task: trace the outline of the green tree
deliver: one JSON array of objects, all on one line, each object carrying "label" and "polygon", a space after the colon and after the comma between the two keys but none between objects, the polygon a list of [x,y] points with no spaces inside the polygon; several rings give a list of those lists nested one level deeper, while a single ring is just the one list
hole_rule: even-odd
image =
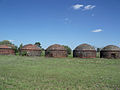
[{"label": "green tree", "polygon": [[0,42],[0,45],[14,45],[8,40],[4,40]]},{"label": "green tree", "polygon": [[21,52],[21,50],[23,46],[23,44],[21,43],[18,49],[18,55],[19,55],[23,54]]},{"label": "green tree", "polygon": [[41,48],[42,48],[41,43],[40,42],[36,42],[35,45]]},{"label": "green tree", "polygon": [[12,48],[15,50],[15,54],[18,53],[18,48],[19,47],[15,46]]},{"label": "green tree", "polygon": [[70,47],[68,46],[63,45],[67,50],[67,54],[70,55],[72,51]]},{"label": "green tree", "polygon": [[22,43],[21,43],[18,49],[19,53],[21,49],[22,49],[23,45]]},{"label": "green tree", "polygon": [[97,48],[97,52],[100,52],[101,50],[101,48]]}]

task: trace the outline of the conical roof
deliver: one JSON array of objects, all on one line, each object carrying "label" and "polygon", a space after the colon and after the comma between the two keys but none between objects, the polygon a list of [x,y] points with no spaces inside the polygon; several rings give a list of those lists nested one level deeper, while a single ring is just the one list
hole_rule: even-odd
[{"label": "conical roof", "polygon": [[109,45],[105,47],[100,51],[120,51],[120,48],[117,46],[113,45]]},{"label": "conical roof", "polygon": [[24,45],[22,48],[22,49],[35,50],[41,50],[38,46],[30,44],[26,44],[28,45]]},{"label": "conical roof", "polygon": [[96,49],[92,46],[88,44],[82,44],[78,46],[73,50],[94,50]]},{"label": "conical roof", "polygon": [[66,50],[64,46],[58,44],[55,44],[50,46],[45,50]]}]

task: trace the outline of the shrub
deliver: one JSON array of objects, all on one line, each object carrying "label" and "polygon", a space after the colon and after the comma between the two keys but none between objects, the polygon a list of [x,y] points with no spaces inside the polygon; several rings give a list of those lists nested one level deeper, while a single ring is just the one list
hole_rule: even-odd
[{"label": "shrub", "polygon": [[65,46],[63,45],[67,50],[67,54],[70,55],[72,51],[70,47],[69,46]]},{"label": "shrub", "polygon": [[27,52],[26,51],[22,51],[24,52],[21,52],[22,57],[23,56],[27,56]]}]

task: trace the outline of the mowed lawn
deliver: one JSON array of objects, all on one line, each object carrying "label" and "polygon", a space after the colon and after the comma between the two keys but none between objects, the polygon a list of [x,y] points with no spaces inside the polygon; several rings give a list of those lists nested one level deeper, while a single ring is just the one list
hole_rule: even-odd
[{"label": "mowed lawn", "polygon": [[55,58],[35,57],[31,57],[13,56],[0,56],[0,90],[120,90],[120,59],[98,59],[100,58],[92,59],[88,59],[70,58]]}]

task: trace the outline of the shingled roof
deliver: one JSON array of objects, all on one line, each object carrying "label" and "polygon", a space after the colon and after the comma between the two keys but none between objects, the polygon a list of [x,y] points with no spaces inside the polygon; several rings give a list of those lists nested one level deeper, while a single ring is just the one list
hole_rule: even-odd
[{"label": "shingled roof", "polygon": [[58,44],[55,44],[50,46],[45,50],[65,50],[67,49],[63,46]]},{"label": "shingled roof", "polygon": [[100,51],[120,51],[120,48],[117,46],[113,45],[109,45],[105,47]]},{"label": "shingled roof", "polygon": [[22,49],[29,50],[41,50],[38,46],[30,44],[26,44],[28,45],[24,45],[22,48]]},{"label": "shingled roof", "polygon": [[94,50],[96,49],[92,46],[88,44],[82,44],[78,46],[74,49],[77,50]]}]

